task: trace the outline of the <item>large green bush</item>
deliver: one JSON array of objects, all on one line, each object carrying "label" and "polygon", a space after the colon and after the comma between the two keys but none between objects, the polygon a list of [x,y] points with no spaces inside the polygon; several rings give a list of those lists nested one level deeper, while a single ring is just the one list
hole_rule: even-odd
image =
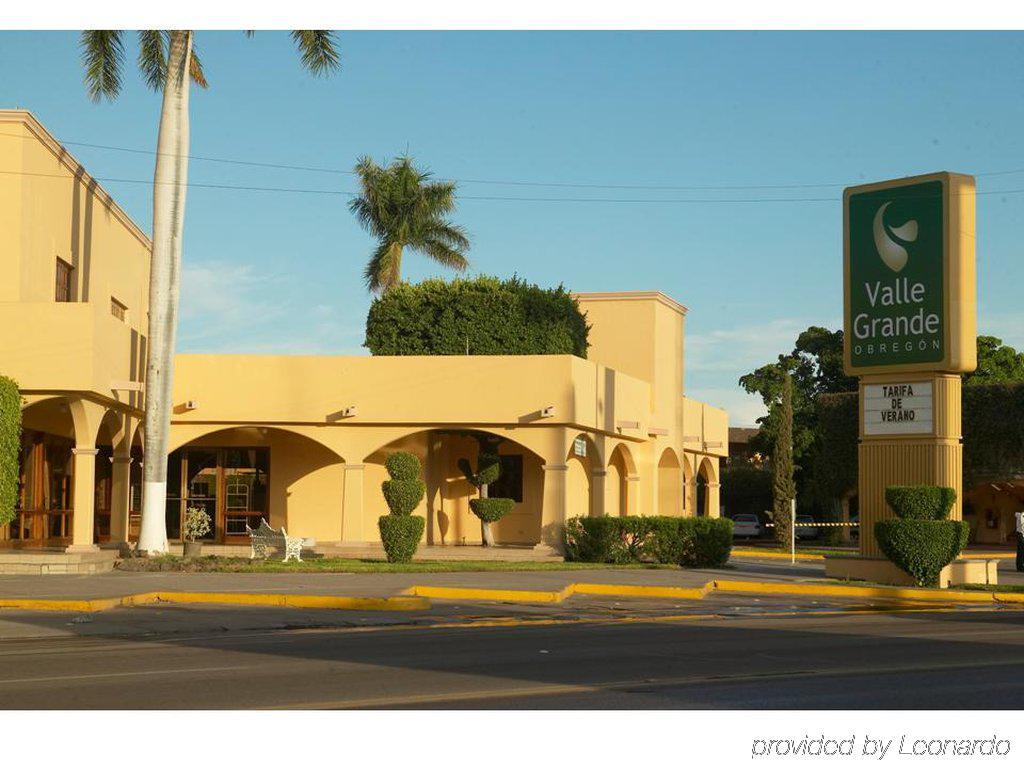
[{"label": "large green bush", "polygon": [[425,483],[420,479],[421,461],[413,454],[406,452],[397,452],[386,459],[385,466],[391,479],[382,482],[382,491],[391,514],[379,517],[378,526],[388,562],[409,562],[415,552],[425,527],[425,519],[411,514],[425,495]]},{"label": "large green bush", "polygon": [[569,354],[586,357],[589,328],[575,298],[565,288],[545,289],[514,278],[504,280],[483,276],[478,278],[447,281],[432,279],[416,284],[401,283],[373,301],[367,317],[365,346],[375,355],[498,355]]},{"label": "large green bush", "polygon": [[565,526],[565,560],[584,562],[626,563],[633,562],[655,562],[697,568],[721,567],[729,560],[732,544],[732,521],[726,518],[707,518],[653,516],[649,517],[579,517],[570,519]]},{"label": "large green bush", "polygon": [[947,487],[933,486],[890,486],[885,489],[885,499],[898,519],[880,521],[875,524],[875,534],[880,548],[889,560],[912,577],[918,586],[936,586],[942,569],[956,558],[967,544],[970,524],[962,521],[951,521],[946,519],[956,499],[955,490]]},{"label": "large green bush", "polygon": [[683,567],[706,568],[716,568],[724,566],[729,561],[733,540],[733,520],[726,518],[693,517],[695,518],[681,518],[681,536],[684,546],[682,557],[679,562]]},{"label": "large green bush", "polygon": [[21,427],[21,397],[16,383],[9,378],[0,376],[0,525],[5,525],[13,519],[18,497],[19,462]]},{"label": "large green bush", "polygon": [[898,519],[905,520],[943,520],[947,518],[956,500],[956,493],[953,488],[921,485],[919,486],[890,486],[885,489],[885,500]]}]

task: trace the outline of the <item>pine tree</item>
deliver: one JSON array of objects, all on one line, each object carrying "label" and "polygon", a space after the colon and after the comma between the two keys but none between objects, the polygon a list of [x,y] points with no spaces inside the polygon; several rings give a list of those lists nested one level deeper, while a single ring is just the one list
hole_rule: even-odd
[{"label": "pine tree", "polygon": [[778,427],[772,452],[773,490],[773,517],[775,537],[777,542],[785,546],[789,546],[791,534],[791,502],[795,497],[793,454],[793,387],[791,375],[787,372],[783,379],[780,399],[774,406],[778,411]]}]

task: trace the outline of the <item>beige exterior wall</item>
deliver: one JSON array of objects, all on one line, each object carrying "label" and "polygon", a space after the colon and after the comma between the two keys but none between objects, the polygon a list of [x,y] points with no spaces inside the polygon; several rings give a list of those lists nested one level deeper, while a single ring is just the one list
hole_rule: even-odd
[{"label": "beige exterior wall", "polygon": [[[479,544],[481,527],[467,505],[475,491],[458,472],[458,458],[476,458],[476,442],[465,433],[482,430],[504,439],[499,451],[523,456],[523,500],[495,527],[498,542],[557,546],[565,518],[578,515],[695,514],[699,479],[707,513],[718,515],[718,462],[727,453],[727,414],[684,396],[685,308],[659,292],[581,294],[578,299],[592,326],[588,360],[569,356],[381,357],[181,354],[176,359],[171,447],[268,447],[270,524],[321,542],[378,541],[377,518],[387,512],[380,490],[388,453],[409,449],[423,460],[429,492],[417,512],[427,519],[425,541],[438,544]],[[141,417],[142,393],[129,383],[141,381],[144,371],[149,241],[71,156],[26,112],[0,112],[4,132],[19,135],[0,139],[0,163],[23,172],[0,178],[0,268],[8,278],[0,282],[0,373],[16,377],[30,405],[25,414],[41,429],[51,420],[86,450],[100,437],[116,443],[118,455],[127,455]],[[87,480],[76,476],[75,545],[91,546]],[[74,265],[73,302],[54,301],[56,258]],[[124,322],[111,315],[112,296],[129,309]],[[84,467],[94,455],[80,452],[76,460]]]}]

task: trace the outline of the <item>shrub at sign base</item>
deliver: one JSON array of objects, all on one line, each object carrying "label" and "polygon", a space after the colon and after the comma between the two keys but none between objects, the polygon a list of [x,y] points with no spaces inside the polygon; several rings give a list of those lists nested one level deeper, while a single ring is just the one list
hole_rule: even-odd
[{"label": "shrub at sign base", "polygon": [[969,524],[963,521],[953,521],[946,519],[956,499],[955,489],[932,486],[894,486],[886,489],[885,499],[898,518],[875,523],[875,534],[880,548],[889,560],[913,578],[918,586],[936,586],[942,569],[956,559],[968,542]]},{"label": "shrub at sign base", "polygon": [[13,520],[15,507],[18,496],[18,466],[20,450],[21,420],[21,397],[16,383],[9,378],[0,376],[0,525],[4,525]]},{"label": "shrub at sign base", "polygon": [[411,515],[425,494],[425,483],[420,479],[421,463],[415,455],[405,452],[400,452],[390,455],[384,464],[391,479],[382,482],[382,491],[391,514],[379,517],[378,526],[388,562],[410,562],[425,529],[425,518]]},{"label": "shrub at sign base", "polygon": [[647,517],[579,517],[568,520],[565,529],[565,559],[569,561],[614,563],[653,562],[699,568],[720,567],[726,564],[731,553],[733,522],[725,518],[651,516]]}]

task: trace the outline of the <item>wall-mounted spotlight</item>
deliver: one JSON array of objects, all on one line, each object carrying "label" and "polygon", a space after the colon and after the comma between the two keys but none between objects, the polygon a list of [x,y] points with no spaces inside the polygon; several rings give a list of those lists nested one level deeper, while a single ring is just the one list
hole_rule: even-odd
[{"label": "wall-mounted spotlight", "polygon": [[555,405],[545,407],[540,410],[540,418],[549,418],[554,417],[555,413]]},{"label": "wall-mounted spotlight", "polygon": [[196,410],[199,406],[198,401],[194,400],[187,400],[184,404],[184,410],[189,411]]},{"label": "wall-mounted spotlight", "polygon": [[358,415],[358,411],[357,407],[353,405],[342,409],[341,414],[342,418],[349,418]]}]

